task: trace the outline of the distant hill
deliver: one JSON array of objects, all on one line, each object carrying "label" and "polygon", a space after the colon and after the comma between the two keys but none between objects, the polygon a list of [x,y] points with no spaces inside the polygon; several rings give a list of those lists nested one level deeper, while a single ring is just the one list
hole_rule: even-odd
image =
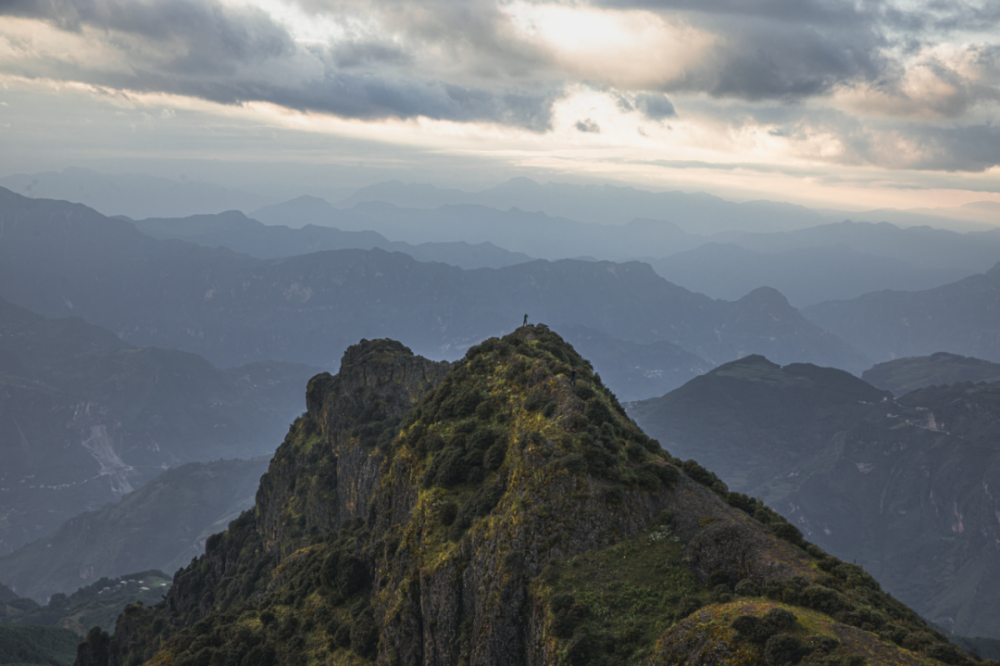
[{"label": "distant hill", "polygon": [[775,290],[757,289],[736,302],[715,301],[662,280],[647,264],[564,260],[556,262],[536,261],[498,269],[464,270],[443,264],[418,262],[400,253],[357,250],[331,251],[269,261],[175,241],[155,241],[121,220],[108,220],[84,208],[58,202],[25,200],[7,193],[8,222],[0,246],[0,295],[47,314],[82,313],[91,321],[119,332],[130,343],[186,349],[225,366],[272,358],[329,368],[348,345],[361,338],[394,337],[435,358],[459,358],[475,340],[512,330],[527,312],[532,321],[561,325],[580,325],[639,344],[668,341],[713,364],[751,353],[764,353],[782,361],[805,360],[861,371],[871,365],[866,357],[806,320]]},{"label": "distant hill", "polygon": [[821,214],[804,207],[780,202],[762,201],[735,203],[705,193],[653,192],[609,185],[581,185],[561,183],[538,183],[527,178],[515,178],[502,184],[474,193],[422,184],[407,184],[397,181],[381,183],[360,189],[337,205],[345,208],[364,202],[382,202],[401,207],[430,209],[445,206],[473,205],[503,210],[513,208],[597,224],[619,225],[635,218],[645,218],[671,221],[690,233],[709,234],[727,230],[785,230],[821,224],[825,221]]},{"label": "distant hill", "polygon": [[139,487],[170,466],[194,460],[269,454],[284,435],[285,423],[303,410],[303,385],[318,370],[305,365],[265,362],[224,371],[192,353],[155,348],[137,349],[106,330],[77,318],[47,319],[0,299],[0,479],[0,553],[7,553],[56,529],[62,523],[79,512],[100,507]]},{"label": "distant hill", "polygon": [[711,466],[731,488],[761,498],[795,524],[808,538],[838,557],[857,561],[889,591],[932,621],[962,635],[1000,638],[1000,610],[994,601],[1000,594],[1000,556],[995,545],[1000,536],[992,488],[1000,484],[1000,453],[995,444],[1000,432],[1000,383],[924,388],[898,398],[842,371],[799,363],[781,367],[757,356],[720,366],[661,398],[630,404],[630,415],[676,457],[695,457]]},{"label": "distant hill", "polygon": [[844,245],[828,245],[772,251],[751,250],[732,243],[707,243],[695,249],[648,261],[657,273],[672,282],[712,297],[733,300],[739,298],[755,286],[770,286],[784,294],[793,306],[802,307],[829,300],[853,298],[869,292],[884,289],[900,289],[915,290],[935,287],[971,275],[974,270],[957,268],[934,268],[911,264],[901,259],[860,252]]},{"label": "distant hill", "polygon": [[52,533],[0,557],[0,579],[10,585],[18,595],[41,601],[56,593],[70,593],[82,585],[103,577],[114,578],[136,570],[157,569],[171,573],[202,553],[207,537],[224,528],[244,510],[252,506],[260,476],[266,471],[269,455],[249,460],[222,460],[206,463],[188,463],[162,473],[138,490],[125,495],[117,502],[72,517]]},{"label": "distant hill", "polygon": [[62,171],[12,175],[0,179],[0,186],[33,198],[61,199],[86,205],[106,215],[125,215],[136,218],[160,216],[178,217],[203,213],[214,213],[232,209],[250,210],[271,202],[269,198],[254,193],[193,180],[174,180],[137,173],[124,173],[110,174],[82,168],[70,167]]},{"label": "distant hill", "polygon": [[473,244],[462,242],[410,244],[390,241],[374,231],[342,231],[336,228],[308,225],[302,228],[291,228],[279,225],[269,226],[247,217],[239,211],[228,211],[217,215],[201,215],[174,219],[152,218],[132,222],[140,231],[157,239],[178,239],[209,247],[223,247],[254,257],[266,259],[285,257],[327,250],[379,248],[391,252],[403,252],[420,261],[438,261],[464,268],[503,267],[531,260],[527,254],[508,252],[488,242]]},{"label": "distant hill", "polygon": [[923,356],[943,351],[1000,363],[1000,308],[996,302],[1000,291],[1000,262],[986,272],[935,288],[921,291],[883,291],[870,293],[848,301],[830,301],[805,308],[802,313],[818,325],[835,333],[879,362],[907,356]]},{"label": "distant hill", "polygon": [[118,617],[127,604],[138,603],[152,605],[160,602],[168,591],[172,583],[171,576],[157,570],[147,570],[111,579],[104,577],[88,585],[76,589],[70,594],[55,593],[41,605],[28,598],[20,598],[0,607],[0,626],[12,624],[22,626],[55,627],[71,631],[81,638],[95,626],[107,631],[113,630]]},{"label": "distant hill", "polygon": [[736,233],[721,236],[715,240],[733,243],[754,251],[775,252],[809,248],[842,246],[855,252],[895,260],[926,269],[938,269],[974,272],[985,271],[995,264],[1000,256],[1000,233],[960,233],[926,226],[902,228],[886,222],[853,222],[849,220],[784,232],[762,233]]},{"label": "distant hill", "polygon": [[321,213],[310,203],[308,215],[303,213],[298,199],[285,204],[254,212],[251,216],[267,224],[294,226],[307,218],[310,224],[335,227],[347,231],[375,231],[390,239],[417,245],[425,243],[491,243],[508,250],[550,260],[586,256],[610,260],[632,259],[638,256],[661,256],[695,247],[705,242],[705,237],[688,233],[673,223],[662,219],[635,219],[624,225],[610,225],[584,222],[539,212],[507,207],[503,210],[472,204],[450,205],[432,209],[406,208],[383,202],[361,202],[348,209],[330,208]]},{"label": "distant hill", "polygon": [[1000,364],[944,352],[939,352],[928,356],[903,358],[877,364],[862,374],[862,379],[877,387],[891,391],[897,396],[901,396],[911,391],[929,386],[952,384],[963,382],[993,382],[1000,381]]}]

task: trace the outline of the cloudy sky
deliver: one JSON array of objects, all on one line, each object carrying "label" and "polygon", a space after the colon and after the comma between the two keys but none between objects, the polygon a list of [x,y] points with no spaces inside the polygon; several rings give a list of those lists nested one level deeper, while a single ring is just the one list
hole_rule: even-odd
[{"label": "cloudy sky", "polygon": [[995,0],[607,0],[560,2],[466,0],[0,0],[0,175],[76,166],[201,164],[201,176],[218,180],[255,164],[276,183],[308,168],[337,168],[345,187],[395,177],[443,184],[490,184],[521,174],[541,180],[628,183],[645,189],[707,191],[737,199],[765,198],[840,208],[951,206],[1000,197],[1000,3]]}]

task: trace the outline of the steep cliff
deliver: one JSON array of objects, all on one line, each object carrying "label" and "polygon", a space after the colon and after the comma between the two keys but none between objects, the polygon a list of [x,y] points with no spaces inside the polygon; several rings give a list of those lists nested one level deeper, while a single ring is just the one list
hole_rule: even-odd
[{"label": "steep cliff", "polygon": [[112,638],[94,631],[80,649],[79,666],[141,664],[365,664],[483,665],[740,663],[747,664],[824,664],[972,662],[910,611],[881,592],[873,578],[803,542],[797,530],[756,500],[734,492],[696,462],[675,460],[634,425],[585,360],[557,336],[540,325],[480,344],[450,368],[416,357],[400,344],[382,339],[350,348],[338,376],[321,375],[310,381],[307,413],[294,424],[261,484],[257,506],[208,542],[205,555],[178,573],[166,600],[155,607],[129,606]]}]

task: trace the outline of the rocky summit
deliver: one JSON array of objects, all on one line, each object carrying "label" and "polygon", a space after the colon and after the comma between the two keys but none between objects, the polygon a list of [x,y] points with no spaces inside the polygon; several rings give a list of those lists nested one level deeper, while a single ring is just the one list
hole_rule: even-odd
[{"label": "rocky summit", "polygon": [[307,412],[295,421],[260,484],[256,506],[208,541],[205,554],[177,573],[167,599],[153,607],[128,606],[112,635],[93,629],[78,651],[78,666],[173,665],[397,664],[507,666],[649,664],[972,664],[978,659],[957,649],[910,610],[884,593],[862,568],[837,560],[803,540],[799,531],[757,500],[732,491],[696,462],[676,460],[636,426],[584,359],[545,326],[526,326],[501,339],[488,339],[453,364],[429,361],[391,340],[363,341],[347,350],[338,375],[320,374],[308,383]]}]

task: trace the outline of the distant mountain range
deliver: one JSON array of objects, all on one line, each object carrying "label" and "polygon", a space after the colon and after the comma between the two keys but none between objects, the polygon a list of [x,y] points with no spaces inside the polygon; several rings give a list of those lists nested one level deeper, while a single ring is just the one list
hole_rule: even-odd
[{"label": "distant mountain range", "polygon": [[420,263],[403,254],[358,250],[331,251],[275,260],[258,260],[221,249],[209,249],[175,241],[156,241],[123,220],[108,219],[85,207],[60,202],[27,199],[0,191],[0,206],[5,216],[5,233],[0,242],[0,295],[50,316],[77,313],[114,331],[133,344],[186,349],[225,367],[272,358],[330,368],[346,347],[362,338],[394,337],[435,358],[458,358],[472,342],[516,328],[525,312],[532,320],[558,325],[582,325],[622,340],[645,344],[663,341],[673,343],[714,365],[749,353],[764,353],[783,361],[804,360],[861,371],[871,364],[864,356],[804,319],[776,290],[758,289],[736,302],[715,301],[662,280],[647,264],[582,261],[535,261],[504,268],[466,271],[439,263]]},{"label": "distant mountain range", "polygon": [[947,385],[965,382],[1000,382],[1000,364],[944,352],[939,352],[929,356],[919,357],[907,357],[877,364],[862,374],[862,379],[876,387],[890,391],[898,397],[918,389],[938,385]]},{"label": "distant mountain range", "polygon": [[21,596],[44,602],[53,594],[70,593],[101,578],[114,578],[134,571],[157,569],[172,573],[203,552],[205,541],[210,535],[224,529],[244,510],[253,506],[260,477],[267,469],[270,455],[249,460],[221,460],[205,463],[187,463],[164,472],[139,489],[96,510],[84,512],[69,519],[54,532],[0,557],[0,579]]},{"label": "distant mountain range", "polygon": [[1000,485],[1000,453],[996,446],[1000,416],[1000,383],[980,384],[962,383],[916,390],[898,398],[842,371],[800,363],[780,367],[757,355],[721,366],[665,396],[629,405],[630,415],[676,457],[693,457],[715,470],[731,488],[761,498],[800,528],[807,538],[841,558],[855,559],[891,593],[933,621],[959,634],[1000,638],[1000,610],[994,602],[1000,593],[1000,554],[995,547],[1000,534],[996,516],[1000,508],[992,489]]},{"label": "distant mountain range", "polygon": [[0,178],[0,185],[22,195],[37,198],[61,199],[83,204],[96,209],[107,215],[125,215],[136,218],[155,217],[180,217],[203,213],[214,213],[232,209],[250,210],[272,202],[268,198],[254,193],[194,180],[175,180],[138,173],[107,174],[89,169],[71,167],[59,172],[47,172],[31,174],[19,174]]},{"label": "distant mountain range", "polygon": [[889,288],[913,290],[934,287],[990,268],[1000,257],[1000,232],[962,233],[925,228],[900,228],[890,224],[838,222],[785,232],[730,232],[707,235],[690,234],[673,223],[660,219],[638,218],[617,226],[584,223],[568,218],[517,209],[501,210],[473,204],[450,205],[432,209],[404,208],[380,202],[362,202],[349,209],[338,209],[322,200],[304,197],[252,213],[253,217],[268,224],[299,226],[305,222],[358,232],[373,230],[388,238],[412,244],[469,242],[490,243],[510,251],[547,259],[583,257],[617,261],[639,259],[649,262],[661,277],[716,298],[737,299],[759,286],[771,286],[787,294],[794,304],[804,306],[836,298],[852,298],[873,291]]},{"label": "distant mountain range", "polygon": [[186,218],[130,220],[134,226],[144,233],[156,239],[177,239],[208,247],[223,247],[257,258],[268,259],[286,257],[328,250],[377,248],[391,252],[403,252],[420,261],[437,261],[464,268],[499,267],[509,266],[531,260],[528,255],[504,250],[488,242],[473,244],[458,242],[412,244],[390,241],[374,231],[342,231],[335,228],[310,225],[300,228],[291,228],[280,225],[266,225],[247,217],[239,211],[229,211],[215,215],[199,215]]},{"label": "distant mountain range", "polygon": [[658,274],[675,283],[716,298],[732,300],[743,296],[750,285],[773,287],[786,296],[793,306],[802,307],[829,300],[854,298],[877,289],[895,289],[916,290],[934,287],[966,277],[974,272],[970,269],[951,266],[934,267],[885,256],[860,252],[843,243],[769,251],[753,250],[740,246],[738,239],[732,243],[707,243],[692,250],[677,253],[664,258],[646,260]]},{"label": "distant mountain range", "polygon": [[63,521],[87,509],[95,509],[140,486],[170,466],[195,460],[268,454],[280,443],[288,421],[304,409],[303,386],[317,369],[298,364],[262,362],[223,371],[192,353],[155,348],[138,349],[106,330],[77,318],[47,319],[0,299],[0,486],[0,553],[5,553],[56,529]]},{"label": "distant mountain range", "polygon": [[877,361],[909,356],[922,356],[941,351],[970,356],[1000,363],[1000,263],[986,272],[935,288],[921,291],[882,291],[867,294],[852,300],[821,303],[804,309],[803,314],[816,324],[835,333]]}]

